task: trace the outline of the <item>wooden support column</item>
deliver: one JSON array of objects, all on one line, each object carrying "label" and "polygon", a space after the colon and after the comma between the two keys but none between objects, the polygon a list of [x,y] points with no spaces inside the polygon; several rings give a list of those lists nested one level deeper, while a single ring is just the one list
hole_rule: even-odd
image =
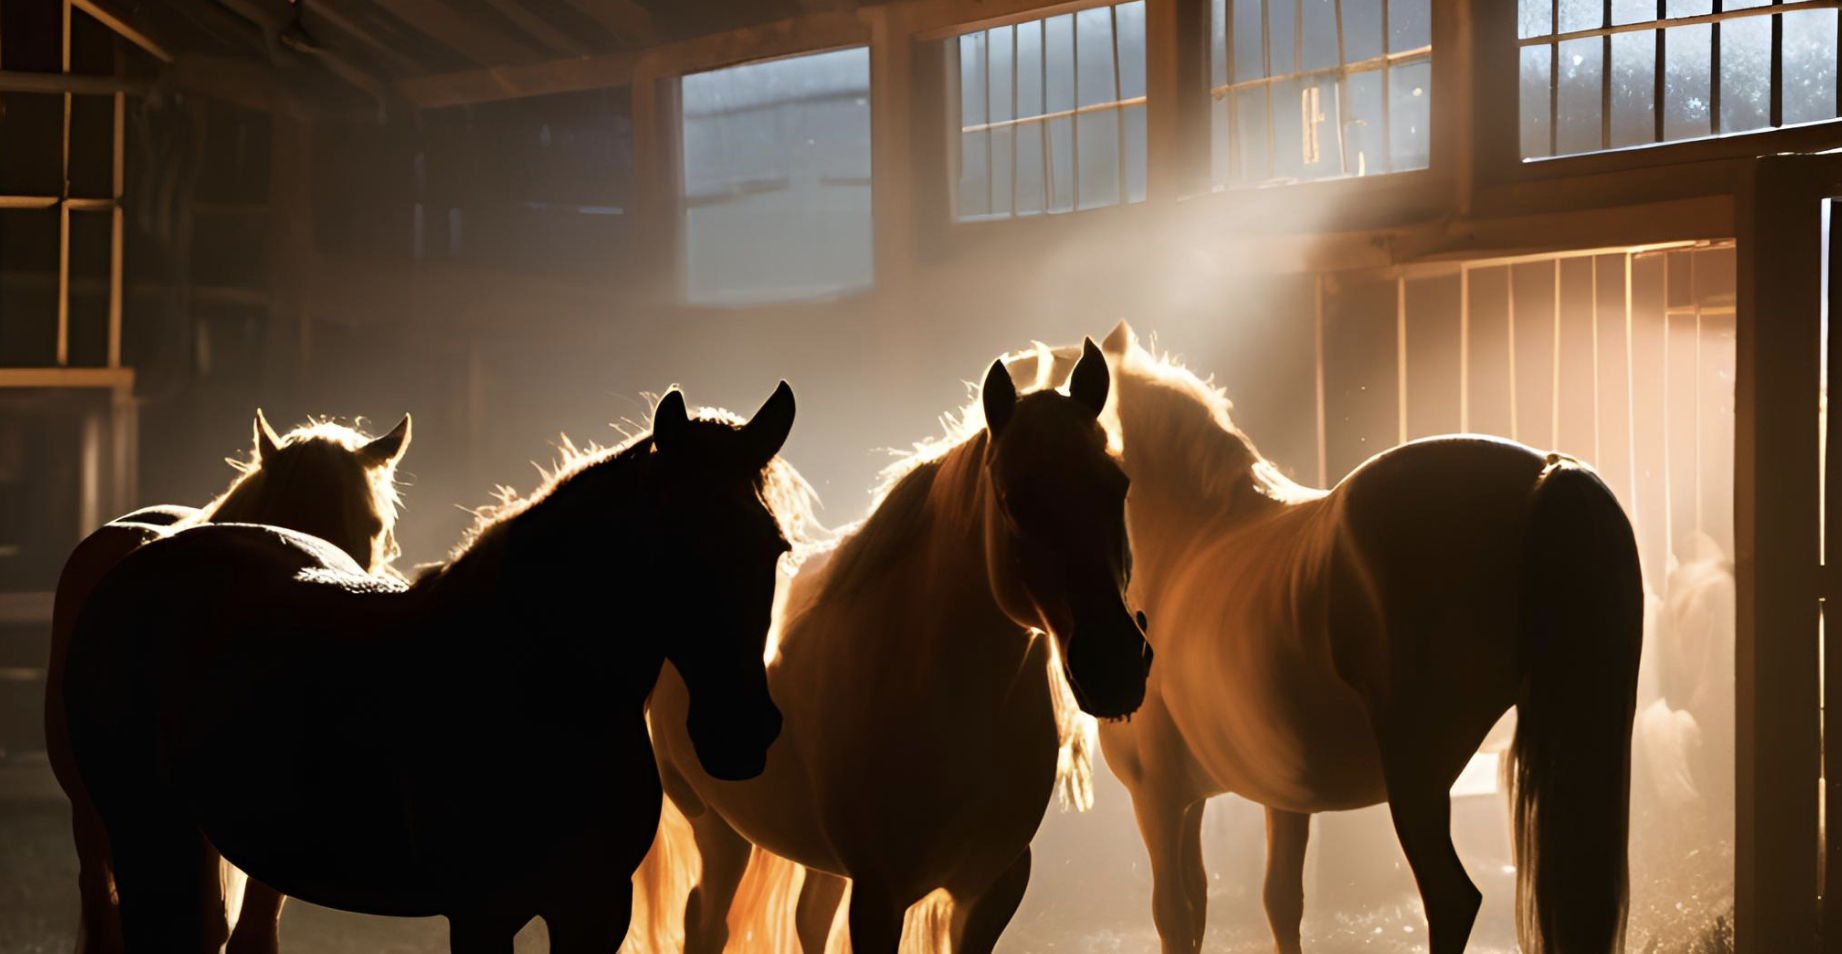
[{"label": "wooden support column", "polygon": [[1498,0],[1464,0],[1451,6],[1456,15],[1450,18],[1435,16],[1432,60],[1435,119],[1430,130],[1434,170],[1449,162],[1456,198],[1455,213],[1469,214],[1477,187],[1503,182],[1515,176],[1520,163],[1519,82],[1516,5]]},{"label": "wooden support column", "polygon": [[1209,191],[1210,119],[1207,77],[1208,51],[1208,12],[1205,0],[1146,0],[1147,202],[1153,205],[1169,204],[1185,196]]},{"label": "wooden support column", "polygon": [[868,7],[860,13],[869,28],[874,273],[880,299],[905,299],[915,257],[917,176],[932,174],[929,162],[917,162],[915,147],[915,91],[918,83],[930,81],[916,75],[913,43],[899,7]]},{"label": "wooden support column", "polygon": [[1741,177],[1737,215],[1737,323],[1735,481],[1736,671],[1736,950],[1744,954],[1809,954],[1816,949],[1819,715],[1817,629],[1819,581],[1817,429],[1820,291],[1820,199],[1806,163],[1769,157],[1755,162]]}]

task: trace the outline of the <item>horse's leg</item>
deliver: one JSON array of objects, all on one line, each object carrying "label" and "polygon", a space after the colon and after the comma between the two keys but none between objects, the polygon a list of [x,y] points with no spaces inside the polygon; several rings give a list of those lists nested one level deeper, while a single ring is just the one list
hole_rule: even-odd
[{"label": "horse's leg", "polygon": [[1462,954],[1481,903],[1481,894],[1466,873],[1451,841],[1449,788],[1461,765],[1446,772],[1429,752],[1427,741],[1435,733],[1402,731],[1396,726],[1378,726],[1383,773],[1391,812],[1398,838],[1421,893],[1428,923],[1430,954]]},{"label": "horse's leg", "polygon": [[846,879],[836,875],[808,868],[798,901],[796,919],[798,937],[804,954],[824,954],[846,884]]},{"label": "horse's leg", "polygon": [[1189,858],[1195,859],[1195,867],[1200,868],[1200,826],[1202,802],[1180,804],[1147,786],[1132,792],[1134,809],[1141,835],[1149,853],[1153,882],[1153,905],[1154,923],[1160,936],[1163,954],[1193,954],[1200,949],[1207,912],[1194,907],[1191,882],[1201,881],[1206,885],[1206,876],[1198,877],[1185,862]]},{"label": "horse's leg", "polygon": [[630,923],[633,891],[631,883],[622,882],[615,884],[598,885],[596,889],[579,892],[569,903],[544,916],[549,930],[551,954],[615,954],[623,943]]},{"label": "horse's leg", "polygon": [[956,954],[990,954],[1021,902],[1029,881],[1031,866],[1031,853],[1027,846],[1011,866],[981,893],[965,899],[955,898],[955,903],[965,903],[969,908],[960,942],[955,948]]},{"label": "horse's leg", "polygon": [[1268,849],[1264,886],[1264,904],[1278,954],[1301,954],[1300,926],[1303,914],[1303,879],[1311,815],[1268,808],[1266,812]]},{"label": "horse's leg", "polygon": [[853,882],[848,916],[852,954],[897,954],[900,945],[904,919],[908,906],[892,898],[890,892],[872,884],[859,880]]},{"label": "horse's leg", "polygon": [[282,911],[287,896],[251,877],[246,884],[241,904],[226,954],[277,954],[279,947],[279,930]]},{"label": "horse's leg", "polygon": [[79,886],[81,907],[77,954],[120,954],[123,948],[119,912],[115,896],[116,888],[110,862],[108,835],[95,811],[86,802],[72,808],[73,833],[79,861]]},{"label": "horse's leg", "polygon": [[1206,798],[1193,803],[1185,810],[1180,845],[1182,852],[1181,865],[1184,893],[1190,909],[1192,950],[1200,950],[1203,944],[1208,906],[1208,878],[1202,850],[1201,832],[1206,806]]},{"label": "horse's leg", "polygon": [[160,797],[150,793],[145,804],[111,828],[111,851],[117,888],[124,948],[132,952],[155,951],[217,953],[229,937],[221,902],[220,857],[175,807],[163,812]]},{"label": "horse's leg", "polygon": [[729,935],[727,919],[731,905],[750,858],[751,845],[713,810],[706,810],[690,822],[701,860],[701,873],[697,884],[688,895],[684,911],[685,954],[721,954]]}]

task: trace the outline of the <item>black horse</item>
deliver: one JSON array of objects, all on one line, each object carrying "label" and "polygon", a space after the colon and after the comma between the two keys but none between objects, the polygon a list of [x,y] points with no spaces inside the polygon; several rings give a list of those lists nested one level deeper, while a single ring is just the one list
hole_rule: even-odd
[{"label": "black horse", "polygon": [[76,764],[110,835],[128,952],[217,951],[223,919],[200,916],[217,903],[215,849],[253,877],[309,902],[368,914],[449,917],[453,952],[510,952],[515,933],[534,916],[547,920],[555,951],[615,952],[628,928],[631,874],[654,839],[661,797],[643,707],[668,658],[692,689],[688,727],[705,770],[731,780],[759,774],[782,719],[768,693],[762,661],[780,559],[806,499],[803,482],[776,456],[794,420],[794,396],[784,383],[746,426],[720,414],[692,420],[676,390],[656,407],[653,432],[620,449],[571,454],[540,491],[492,509],[454,559],[409,585],[364,575],[347,554],[316,538],[268,526],[224,524],[187,529],[135,551],[102,581],[78,622],[67,665],[66,704]]}]

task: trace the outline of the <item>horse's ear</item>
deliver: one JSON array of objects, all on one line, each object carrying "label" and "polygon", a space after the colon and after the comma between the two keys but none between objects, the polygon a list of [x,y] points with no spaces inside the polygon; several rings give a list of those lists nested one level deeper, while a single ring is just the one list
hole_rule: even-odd
[{"label": "horse's ear", "polygon": [[1103,341],[1102,350],[1107,354],[1117,356],[1124,355],[1131,346],[1136,343],[1136,336],[1125,319],[1121,319]]},{"label": "horse's ear", "polygon": [[1069,387],[1071,396],[1089,409],[1096,415],[1100,414],[1105,405],[1110,385],[1110,374],[1104,357],[1091,338],[1085,338],[1082,357],[1071,373]]},{"label": "horse's ear", "polygon": [[987,428],[993,438],[999,436],[1012,417],[1017,400],[1015,386],[1002,360],[998,359],[991,364],[981,390],[981,397]]},{"label": "horse's ear", "polygon": [[742,430],[755,456],[763,467],[780,451],[790,433],[796,410],[794,395],[788,383],[782,380],[773,393],[755,413]]},{"label": "horse's ear", "polygon": [[388,433],[368,442],[359,450],[369,466],[395,465],[406,451],[411,437],[411,418],[407,413],[399,424]]},{"label": "horse's ear", "polygon": [[258,463],[268,460],[278,451],[280,439],[274,432],[262,410],[258,408],[255,413],[254,426],[254,438]]},{"label": "horse's ear", "polygon": [[682,392],[674,387],[661,398],[654,410],[652,425],[652,437],[655,446],[664,449],[681,440],[689,424],[689,418]]}]

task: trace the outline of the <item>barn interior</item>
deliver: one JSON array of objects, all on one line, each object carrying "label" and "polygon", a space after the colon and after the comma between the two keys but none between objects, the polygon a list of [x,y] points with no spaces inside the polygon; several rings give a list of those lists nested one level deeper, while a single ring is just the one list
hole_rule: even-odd
[{"label": "barn interior", "polygon": [[[1823,876],[1831,857],[1824,685],[1842,652],[1825,652],[1821,608],[1842,586],[1825,502],[1839,477],[1823,398],[1831,355],[1831,200],[1842,196],[1838,1],[1827,0],[570,0],[0,0],[0,872],[0,950],[69,951],[77,910],[64,802],[45,765],[41,713],[52,596],[66,553],[102,522],[147,503],[207,501],[249,454],[254,409],[282,428],[321,415],[381,432],[411,413],[400,567],[441,561],[497,487],[530,488],[568,439],[611,443],[646,424],[652,396],[678,384],[695,403],[748,411],[783,377],[798,390],[800,419],[784,452],[818,490],[829,527],[861,519],[892,449],[934,436],[998,353],[1104,335],[1120,320],[1227,391],[1239,426],[1294,479],[1328,487],[1382,449],[1436,433],[1490,433],[1591,461],[1633,517],[1650,598],[1634,772],[1630,951],[1798,954],[1842,946]],[[1091,811],[1052,807],[1037,840],[1036,876],[1002,950],[1153,952],[1149,873],[1123,789],[1103,772]],[[1425,950],[1420,904],[1383,807],[1316,817],[1307,881],[1307,949],[1323,952]],[[1453,790],[1457,846],[1486,900],[1471,951],[1515,951],[1513,871],[1498,762],[1505,725]],[[1213,802],[1205,825],[1214,951],[1266,951],[1261,812],[1231,797]],[[373,919],[292,904],[282,927],[290,951],[441,951],[441,923]]]}]

